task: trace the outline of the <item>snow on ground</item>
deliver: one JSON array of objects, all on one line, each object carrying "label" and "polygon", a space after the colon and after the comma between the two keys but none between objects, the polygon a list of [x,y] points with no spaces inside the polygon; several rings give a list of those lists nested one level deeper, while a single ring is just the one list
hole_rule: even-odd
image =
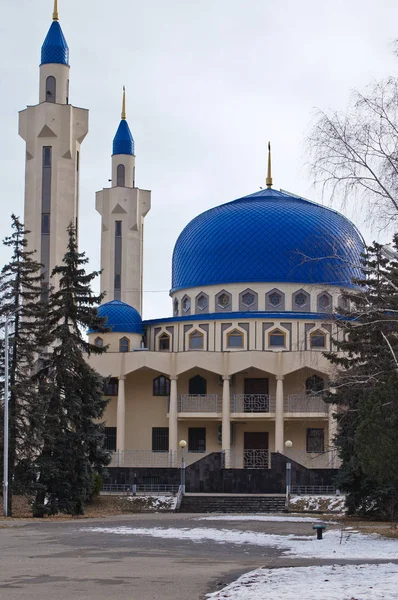
[{"label": "snow on ground", "polygon": [[175,510],[177,499],[175,496],[157,495],[159,496],[138,495],[136,496],[128,496],[125,498],[129,501],[138,505],[144,505],[148,508],[152,510]]},{"label": "snow on ground", "polygon": [[314,600],[392,600],[397,599],[398,573],[398,564],[389,564],[367,565],[324,566],[271,569],[260,569],[246,574],[222,590],[206,596],[214,600],[295,600],[299,599]]},{"label": "snow on ground", "polygon": [[[285,515],[274,516],[255,514],[250,515],[219,515],[204,517],[197,518],[194,520],[203,521],[250,521],[279,522],[295,522],[293,523],[301,522],[316,523],[323,522],[318,518],[295,516],[283,516]],[[328,520],[328,524],[333,522]]]},{"label": "snow on ground", "polygon": [[338,496],[334,495],[332,496],[320,495],[313,496],[301,495],[292,497],[290,499],[289,507],[300,512],[324,512],[343,513],[345,510],[345,496]]},{"label": "snow on ground", "polygon": [[317,540],[309,525],[309,536],[265,534],[261,532],[205,528],[166,528],[96,527],[84,528],[84,531],[90,531],[94,533],[104,533],[120,535],[143,536],[149,536],[168,539],[190,540],[194,542],[200,542],[211,541],[223,544],[254,545],[263,547],[264,554],[268,546],[282,550],[286,556],[305,558],[336,559],[340,558],[369,560],[378,559],[396,559],[398,555],[398,540],[385,538],[377,535],[365,535],[352,530],[347,531],[338,529],[326,531],[323,540]]}]

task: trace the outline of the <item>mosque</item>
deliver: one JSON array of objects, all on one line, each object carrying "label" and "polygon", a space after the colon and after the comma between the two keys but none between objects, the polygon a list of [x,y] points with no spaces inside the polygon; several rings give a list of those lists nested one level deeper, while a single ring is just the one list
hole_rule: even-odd
[{"label": "mosque", "polygon": [[[332,367],[322,353],[332,348],[333,311],[346,302],[341,291],[352,287],[352,278],[357,276],[364,242],[354,225],[338,212],[290,193],[273,189],[270,151],[266,188],[203,212],[186,225],[175,245],[172,263],[171,290],[171,316],[142,321],[144,220],[151,207],[151,192],[135,187],[135,143],[126,118],[124,93],[121,120],[113,141],[111,186],[96,193],[96,210],[101,214],[101,290],[107,294],[98,312],[106,318],[110,333],[88,332],[91,343],[109,348],[106,354],[90,358],[91,363],[108,381],[105,392],[110,399],[105,416],[107,446],[113,456],[110,471],[115,481],[130,480],[132,475],[141,472],[154,481],[162,481],[178,468],[183,451],[187,467],[208,469],[213,486],[221,478],[220,471],[247,472],[245,491],[255,471],[266,481],[269,473],[279,477],[284,466],[282,457],[294,462],[301,474],[301,482],[316,481],[311,475],[339,467],[333,449],[334,423],[332,407],[324,402],[321,395],[333,379]],[[19,133],[26,143],[25,227],[30,230],[29,247],[37,251],[48,286],[53,267],[61,262],[67,243],[66,226],[72,221],[78,229],[80,160],[81,146],[88,132],[88,111],[69,104],[69,49],[58,19],[58,4],[55,0],[53,20],[41,51],[39,103],[20,112]]]}]

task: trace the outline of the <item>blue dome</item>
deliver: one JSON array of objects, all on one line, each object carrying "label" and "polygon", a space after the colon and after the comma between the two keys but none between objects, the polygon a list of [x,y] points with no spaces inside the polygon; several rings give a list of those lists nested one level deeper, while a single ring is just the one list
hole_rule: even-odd
[{"label": "blue dome", "polygon": [[[143,329],[141,316],[135,308],[123,302],[117,300],[113,300],[100,306],[98,309],[98,315],[107,319],[106,324],[107,327],[111,328],[111,332],[126,333],[132,333],[143,334]],[[91,329],[88,333],[94,333]]]},{"label": "blue dome", "polygon": [[134,155],[134,140],[127,122],[125,119],[122,119],[119,126],[113,141],[113,155],[122,154],[130,155]]},{"label": "blue dome", "polygon": [[53,63],[69,65],[69,49],[60,25],[58,21],[53,21],[41,49],[41,65]]},{"label": "blue dome", "polygon": [[271,189],[266,189],[209,210],[190,221],[181,233],[174,248],[172,270],[172,290],[216,284],[263,282],[284,282],[346,286],[352,286],[352,278],[360,276],[359,264],[364,247],[361,236],[353,224],[340,213],[304,199]]}]

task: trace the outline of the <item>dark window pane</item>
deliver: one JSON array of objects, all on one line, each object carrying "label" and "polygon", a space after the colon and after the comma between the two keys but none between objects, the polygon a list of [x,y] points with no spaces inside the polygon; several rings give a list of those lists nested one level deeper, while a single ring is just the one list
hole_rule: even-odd
[{"label": "dark window pane", "polygon": [[192,349],[203,349],[203,336],[204,335],[199,332],[193,332],[189,337],[189,348]]},{"label": "dark window pane", "polygon": [[115,290],[120,290],[121,288],[121,278],[120,274],[115,274],[114,282],[114,286]]},{"label": "dark window pane", "polygon": [[243,335],[237,332],[233,332],[227,335],[227,343],[228,347],[232,348],[235,347],[242,348],[243,346]]},{"label": "dark window pane", "polygon": [[169,427],[152,427],[152,452],[168,452],[169,448]]},{"label": "dark window pane", "polygon": [[105,396],[117,396],[118,394],[118,379],[116,378],[111,378],[106,382],[104,384],[103,392]]},{"label": "dark window pane", "polygon": [[119,342],[119,352],[129,352],[129,345],[130,347],[129,340],[126,338],[121,338]]},{"label": "dark window pane", "polygon": [[52,147],[43,147],[43,167],[51,167],[52,149]]},{"label": "dark window pane", "polygon": [[311,343],[311,347],[315,347],[315,348],[319,347],[324,348],[326,344],[326,337],[325,335],[321,333],[317,333],[310,336]]},{"label": "dark window pane", "polygon": [[106,435],[105,445],[106,449],[110,451],[116,451],[117,427],[105,427],[105,437]]},{"label": "dark window pane", "polygon": [[169,396],[170,394],[170,379],[164,376],[159,376],[153,380],[153,396]]},{"label": "dark window pane", "polygon": [[319,428],[307,428],[306,445],[306,451],[309,453],[324,453],[324,429]]},{"label": "dark window pane", "polygon": [[162,335],[159,340],[159,350],[164,350],[168,351],[170,348],[170,336],[166,335]]},{"label": "dark window pane", "polygon": [[323,391],[324,387],[324,380],[320,377],[316,375],[313,375],[306,380],[306,393],[318,393]]},{"label": "dark window pane", "polygon": [[199,375],[190,378],[189,383],[189,394],[194,395],[203,395],[207,393],[207,383],[206,379]]},{"label": "dark window pane", "polygon": [[188,452],[198,453],[202,453],[206,451],[206,428],[188,428]]},{"label": "dark window pane", "polygon": [[56,101],[56,81],[55,77],[51,76],[48,76],[46,80],[46,101],[48,102],[55,103]]},{"label": "dark window pane", "polygon": [[42,234],[49,234],[50,232],[50,215],[48,214],[42,214]]},{"label": "dark window pane", "polygon": [[272,347],[284,347],[285,345],[285,335],[282,333],[271,333],[269,337],[269,345]]},{"label": "dark window pane", "polygon": [[122,221],[115,221],[115,237],[121,237],[122,235]]},{"label": "dark window pane", "polygon": [[117,167],[117,186],[120,187],[125,187],[125,166],[121,164],[120,163]]}]

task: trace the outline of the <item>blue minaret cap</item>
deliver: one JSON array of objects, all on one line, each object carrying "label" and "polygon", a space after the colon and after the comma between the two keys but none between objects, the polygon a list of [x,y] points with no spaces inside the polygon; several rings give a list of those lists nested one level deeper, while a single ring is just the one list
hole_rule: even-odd
[{"label": "blue minaret cap", "polygon": [[124,86],[123,89],[123,99],[122,106],[121,121],[113,141],[113,155],[125,154],[126,155],[134,155],[134,140],[126,120],[126,91]]},{"label": "blue minaret cap", "polygon": [[113,155],[123,154],[128,155],[134,155],[134,140],[127,122],[126,120],[122,119],[119,126],[113,141]]},{"label": "blue minaret cap", "polygon": [[41,65],[53,63],[62,64],[69,66],[69,48],[58,20],[54,20],[51,25],[41,49]]}]

